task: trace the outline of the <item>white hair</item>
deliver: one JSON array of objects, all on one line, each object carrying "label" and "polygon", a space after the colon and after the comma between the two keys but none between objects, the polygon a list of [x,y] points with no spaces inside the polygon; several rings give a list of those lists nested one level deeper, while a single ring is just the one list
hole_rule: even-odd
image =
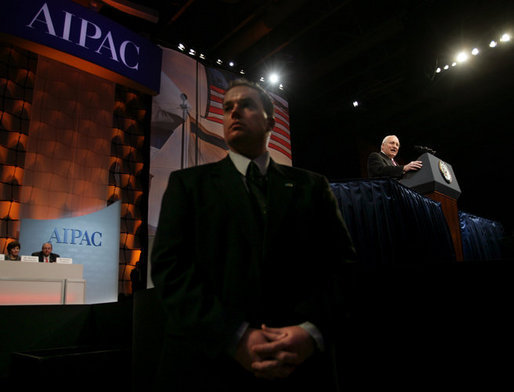
[{"label": "white hair", "polygon": [[383,140],[381,145],[384,145],[386,142],[388,138],[393,137],[397,138],[399,141],[399,138],[395,135],[389,135],[385,136]]}]

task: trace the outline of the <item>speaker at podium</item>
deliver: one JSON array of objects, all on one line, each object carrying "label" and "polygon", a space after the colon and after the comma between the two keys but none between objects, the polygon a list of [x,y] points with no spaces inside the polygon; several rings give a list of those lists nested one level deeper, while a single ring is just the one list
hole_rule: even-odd
[{"label": "speaker at podium", "polygon": [[461,194],[461,190],[454,172],[452,166],[438,158],[429,152],[426,152],[417,158],[423,164],[422,168],[417,171],[411,171],[406,173],[399,182],[403,185],[440,203],[451,233],[456,255],[457,261],[463,261],[462,243],[457,204],[457,200]]}]

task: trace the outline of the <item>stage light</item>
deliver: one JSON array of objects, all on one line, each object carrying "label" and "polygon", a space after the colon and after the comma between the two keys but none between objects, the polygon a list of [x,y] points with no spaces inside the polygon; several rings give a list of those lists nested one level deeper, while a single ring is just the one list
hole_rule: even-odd
[{"label": "stage light", "polygon": [[279,87],[280,90],[283,90],[284,88],[283,84],[280,84]]},{"label": "stage light", "polygon": [[478,48],[474,48],[471,52],[472,55],[475,56],[479,54],[480,53]]},{"label": "stage light", "polygon": [[184,51],[186,49],[184,45],[181,43],[178,44],[178,49],[182,51]]},{"label": "stage light", "polygon": [[458,55],[456,57],[456,61],[460,63],[460,62],[464,62],[468,60],[469,57],[467,53],[463,51],[463,52],[458,53]]},{"label": "stage light", "polygon": [[231,61],[227,64],[231,67],[232,67],[236,64],[232,61]]},{"label": "stage light", "polygon": [[239,73],[242,75],[245,75],[245,72],[242,68]]},{"label": "stage light", "polygon": [[359,102],[355,100],[352,104],[353,104],[353,107],[358,107],[359,106]]},{"label": "stage light", "polygon": [[442,71],[440,67],[437,67],[435,72],[438,73],[440,73]]},{"label": "stage light", "polygon": [[448,70],[449,69],[449,65],[445,65],[443,68],[445,69],[443,70]]},{"label": "stage light", "polygon": [[510,41],[511,38],[509,34],[505,33],[505,35],[504,33],[500,39],[501,42],[506,42]]},{"label": "stage light", "polygon": [[492,40],[489,45],[489,47],[493,48],[497,46],[497,42],[493,40]]},{"label": "stage light", "polygon": [[452,67],[455,67],[457,64],[457,62],[453,62],[452,65]]},{"label": "stage light", "polygon": [[264,82],[265,81],[264,77],[260,77],[259,81],[260,79],[260,82]]},{"label": "stage light", "polygon": [[221,59],[219,59],[215,62],[219,65],[221,65],[223,63]]},{"label": "stage light", "polygon": [[279,78],[278,74],[274,73],[272,73],[271,75],[270,73],[269,79],[268,77],[270,83],[275,84],[279,82]]},{"label": "stage light", "polygon": [[202,53],[201,52],[199,56],[201,60],[202,59],[205,60],[206,58],[204,54]]},{"label": "stage light", "polygon": [[196,51],[194,49],[190,49],[189,51],[189,55],[194,56],[196,55]]}]

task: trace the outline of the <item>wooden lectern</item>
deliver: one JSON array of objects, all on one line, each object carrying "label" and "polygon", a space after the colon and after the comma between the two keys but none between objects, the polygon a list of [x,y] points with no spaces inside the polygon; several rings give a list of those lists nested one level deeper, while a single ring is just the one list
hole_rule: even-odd
[{"label": "wooden lectern", "polygon": [[422,194],[431,199],[441,203],[442,210],[448,224],[455,250],[457,262],[463,260],[462,242],[458,212],[457,200],[461,193],[461,191],[451,165],[441,160],[430,153],[426,152],[416,159],[422,161],[423,165],[421,169],[416,171],[407,172],[399,182],[404,185]]}]

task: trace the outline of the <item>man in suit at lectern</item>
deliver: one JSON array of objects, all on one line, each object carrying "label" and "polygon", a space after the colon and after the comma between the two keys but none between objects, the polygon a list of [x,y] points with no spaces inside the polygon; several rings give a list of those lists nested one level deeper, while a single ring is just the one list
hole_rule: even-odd
[{"label": "man in suit at lectern", "polygon": [[394,135],[388,135],[383,139],[380,152],[373,152],[369,155],[367,167],[369,177],[389,177],[398,179],[402,177],[407,171],[418,170],[422,167],[422,161],[412,161],[405,165],[398,165],[394,159],[399,151],[400,145],[398,137]]},{"label": "man in suit at lectern", "polygon": [[230,150],[228,156],[221,161],[175,172],[170,175],[168,187],[163,197],[159,221],[152,252],[152,279],[169,318],[156,385],[158,390],[189,391],[273,391],[334,390],[337,379],[333,371],[334,341],[343,329],[334,325],[343,312],[340,306],[343,272],[354,258],[354,249],[336,201],[325,178],[315,173],[278,164],[270,158],[267,145],[274,122],[272,100],[261,87],[248,81],[239,81],[229,86],[223,100],[224,136]]},{"label": "man in suit at lectern", "polygon": [[52,253],[52,244],[47,242],[42,244],[42,249],[40,252],[36,252],[32,253],[32,256],[38,256],[39,260],[39,262],[44,262],[55,263],[57,258],[61,256],[58,254]]}]

